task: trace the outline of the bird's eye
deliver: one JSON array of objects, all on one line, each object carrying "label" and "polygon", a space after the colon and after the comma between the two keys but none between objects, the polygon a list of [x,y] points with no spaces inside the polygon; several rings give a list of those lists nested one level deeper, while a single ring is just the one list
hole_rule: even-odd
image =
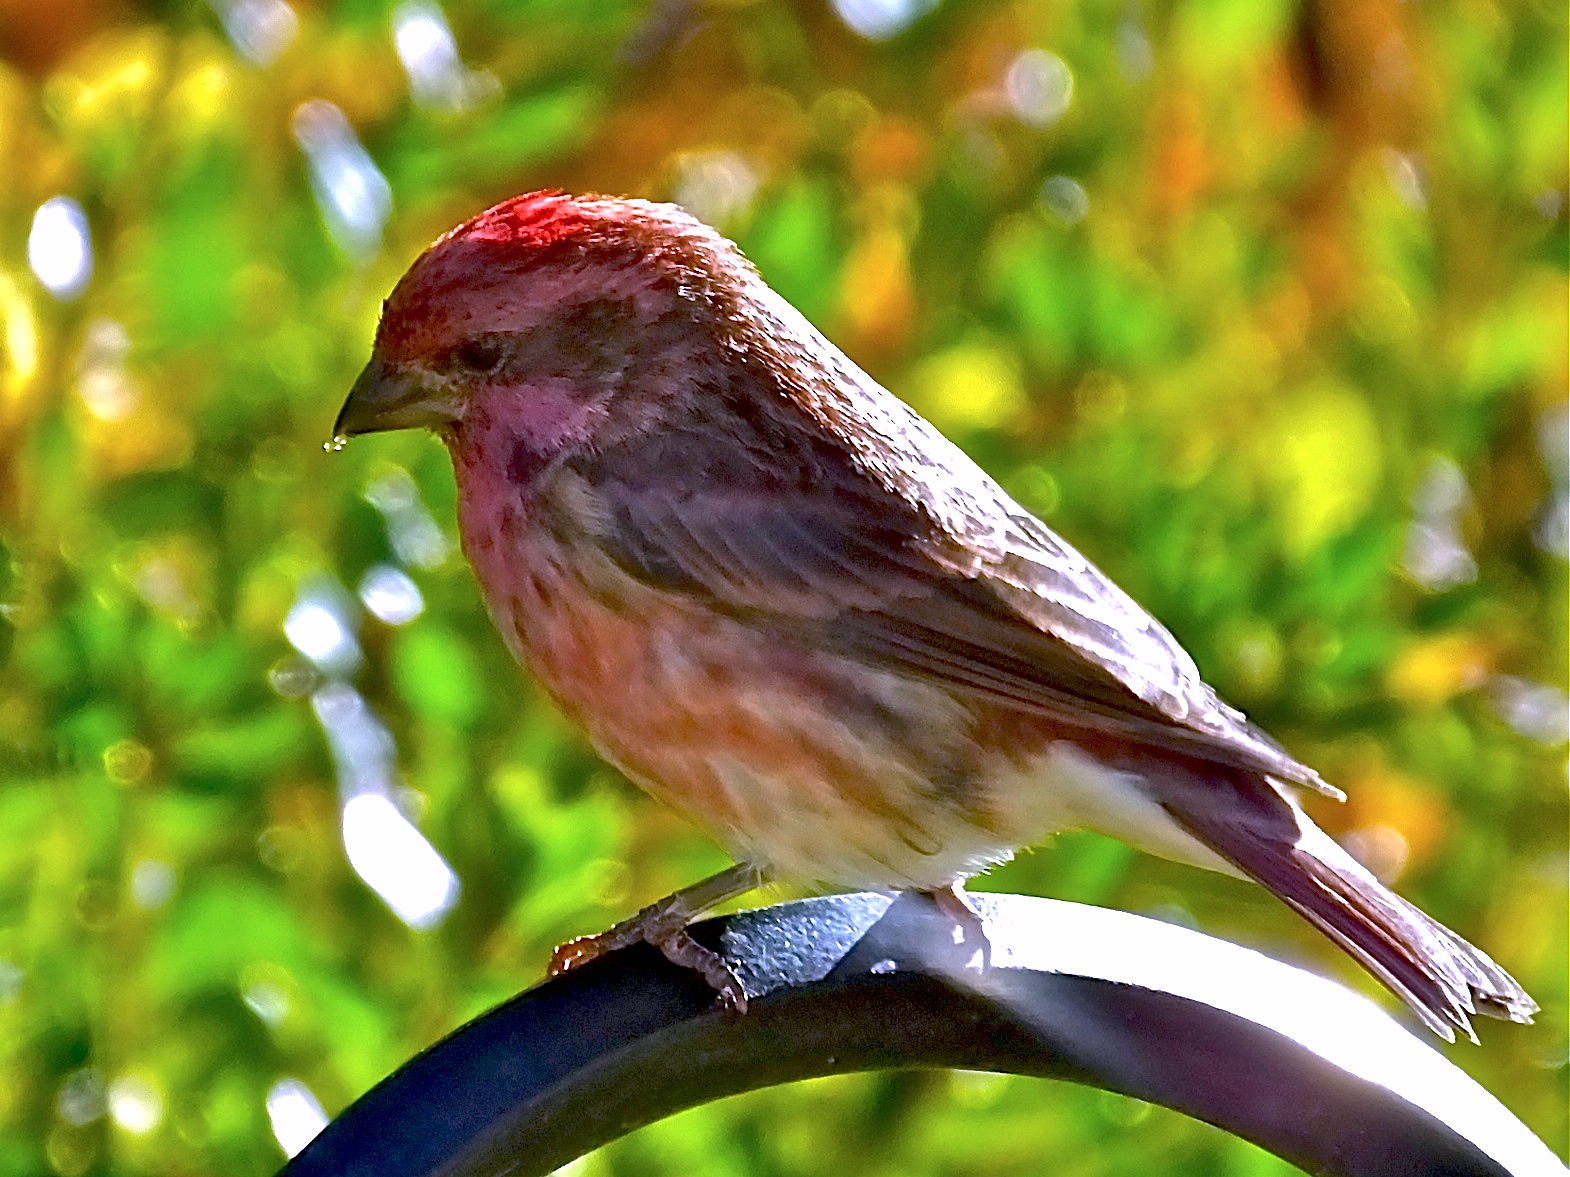
[{"label": "bird's eye", "polygon": [[501,360],[501,348],[497,341],[483,336],[462,342],[454,352],[456,360],[464,367],[474,371],[485,372],[494,369]]}]

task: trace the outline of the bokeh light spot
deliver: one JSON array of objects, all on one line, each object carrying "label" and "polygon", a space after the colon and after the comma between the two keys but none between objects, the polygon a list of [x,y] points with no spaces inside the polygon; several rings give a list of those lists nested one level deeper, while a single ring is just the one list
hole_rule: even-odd
[{"label": "bokeh light spot", "polygon": [[124,1074],[115,1078],[109,1085],[107,1096],[109,1114],[117,1126],[134,1135],[145,1135],[159,1126],[165,1116],[165,1101],[159,1088],[142,1075]]},{"label": "bokeh light spot", "polygon": [[471,74],[464,66],[449,22],[440,6],[427,0],[415,0],[398,5],[391,18],[395,50],[409,80],[411,95],[416,105],[457,110],[468,104],[478,91],[485,88],[486,76]]},{"label": "bokeh light spot", "polygon": [[285,619],[283,626],[285,635],[293,646],[321,670],[331,675],[342,676],[352,672],[361,660],[360,648],[354,636],[349,609],[351,604],[339,587],[318,580],[303,587]]},{"label": "bokeh light spot", "polygon": [[295,1078],[283,1078],[274,1083],[267,1094],[265,1105],[274,1136],[286,1156],[295,1157],[326,1126],[327,1116],[319,1101],[304,1083]]},{"label": "bokeh light spot", "polygon": [[371,254],[379,245],[392,202],[390,185],[359,140],[341,109],[327,100],[313,99],[296,108],[293,123],[295,138],[309,164],[312,190],[332,238],[348,253],[361,256]]},{"label": "bokeh light spot", "polygon": [[386,795],[366,793],[349,798],[343,806],[342,825],[345,849],[353,869],[406,924],[417,929],[428,929],[438,924],[456,902],[460,891],[457,877],[441,856]]},{"label": "bokeh light spot", "polygon": [[1072,72],[1061,58],[1046,50],[1034,48],[1023,51],[1012,60],[1005,74],[1004,90],[1010,109],[1023,121],[1039,126],[1047,126],[1059,120],[1068,110],[1073,98],[1074,85]]},{"label": "bokeh light spot", "polygon": [[390,625],[403,625],[417,618],[424,610],[424,600],[419,588],[407,574],[389,565],[376,565],[367,571],[360,583],[358,593],[361,601],[369,612],[380,620]]},{"label": "bokeh light spot", "polygon": [[44,202],[35,212],[27,244],[29,265],[40,282],[58,299],[71,300],[81,294],[93,274],[93,257],[89,224],[84,209],[75,199],[65,196],[56,196]]},{"label": "bokeh light spot", "polygon": [[237,52],[254,64],[264,66],[276,61],[294,40],[298,30],[298,18],[292,7],[283,0],[210,0]]},{"label": "bokeh light spot", "polygon": [[886,40],[903,31],[928,11],[936,6],[936,0],[833,0],[835,10],[846,25],[860,35],[870,40]]}]

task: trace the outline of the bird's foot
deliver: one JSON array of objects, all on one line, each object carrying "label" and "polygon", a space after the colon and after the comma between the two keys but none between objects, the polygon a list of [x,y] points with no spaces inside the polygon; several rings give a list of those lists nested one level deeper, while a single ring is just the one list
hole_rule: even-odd
[{"label": "bird's foot", "polygon": [[720,903],[758,885],[761,877],[757,869],[746,865],[734,867],[658,901],[600,934],[577,938],[555,948],[547,970],[552,978],[620,949],[642,942],[656,947],[672,963],[699,973],[714,990],[722,1006],[741,1014],[747,1010],[747,996],[739,979],[719,953],[700,944],[685,930],[693,919]]},{"label": "bird's foot", "polygon": [[618,950],[642,942],[654,945],[671,963],[697,972],[712,986],[722,1006],[740,1013],[746,1012],[747,999],[742,985],[720,954],[700,944],[686,931],[684,919],[674,924],[671,913],[656,904],[600,934],[576,938],[557,947],[552,954],[548,969],[549,975],[554,977]]}]

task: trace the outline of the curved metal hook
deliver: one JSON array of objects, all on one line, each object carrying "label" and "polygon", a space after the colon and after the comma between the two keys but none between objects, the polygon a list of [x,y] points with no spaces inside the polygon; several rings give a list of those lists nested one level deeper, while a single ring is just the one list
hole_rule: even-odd
[{"label": "curved metal hook", "polygon": [[1551,1151],[1481,1087],[1373,1004],[1321,978],[1202,934],[1129,914],[1033,897],[974,894],[987,937],[950,920],[925,896],[860,894],[801,901],[704,922],[693,934],[724,953],[752,998],[745,1016],[720,1011],[705,984],[640,946],[535,987],[468,1024],[403,1067],[344,1112],[283,1170],[279,1177],[527,1177],[551,1170],[639,1126],[712,1099],[803,1078],[870,1069],[956,1067],[1067,1079],[1163,1104],[1248,1139],[1314,1173],[1362,1177],[1536,1177],[1567,1172]]}]

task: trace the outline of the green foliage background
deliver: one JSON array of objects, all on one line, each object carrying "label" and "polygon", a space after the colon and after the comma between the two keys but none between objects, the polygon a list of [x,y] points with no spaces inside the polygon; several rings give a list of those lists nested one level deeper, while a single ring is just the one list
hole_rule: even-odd
[{"label": "green foliage background", "polygon": [[[1315,814],[1391,873],[1404,892],[1508,964],[1545,1006],[1535,1029],[1483,1025],[1483,1046],[1448,1051],[1564,1155],[1566,1144],[1566,13],[1544,0],[1264,0],[849,3],[846,12],[905,14],[873,38],[821,3],[450,0],[446,9],[466,71],[446,97],[417,103],[395,51],[389,0],[272,4],[280,43],[247,58],[225,34],[221,0],[0,0],[0,1016],[0,1174],[268,1174],[281,1162],[263,1104],[272,1083],[295,1076],[335,1112],[420,1047],[538,976],[549,949],[723,864],[717,849],[600,766],[509,663],[455,551],[428,566],[400,562],[372,489],[408,475],[440,530],[452,538],[451,470],[429,437],[374,437],[331,456],[320,445],[368,346],[380,298],[433,235],[498,198],[543,185],[684,198],[742,243],[778,288],[1168,622],[1218,687],[1354,796]],[[654,1125],[578,1164],[580,1174],[1269,1174],[1288,1166],[1181,1116],[1089,1092],[985,1075],[862,1075],[763,1092]],[[394,735],[408,811],[462,879],[462,900],[435,931],[406,928],[349,869],[340,837],[336,773],[308,697],[320,680],[282,631],[300,591],[336,581],[350,591],[373,564],[401,566],[424,594],[424,613],[400,627],[354,612],[365,659],[353,681]],[[980,882],[1177,918],[1365,985],[1335,952],[1257,891],[1072,835]],[[325,221],[300,140],[302,102],[334,103],[391,185],[385,236],[358,247]],[[33,212],[59,193],[86,209],[96,269],[80,296],[55,299],[28,268]],[[1422,571],[1435,527],[1454,574]]]}]

